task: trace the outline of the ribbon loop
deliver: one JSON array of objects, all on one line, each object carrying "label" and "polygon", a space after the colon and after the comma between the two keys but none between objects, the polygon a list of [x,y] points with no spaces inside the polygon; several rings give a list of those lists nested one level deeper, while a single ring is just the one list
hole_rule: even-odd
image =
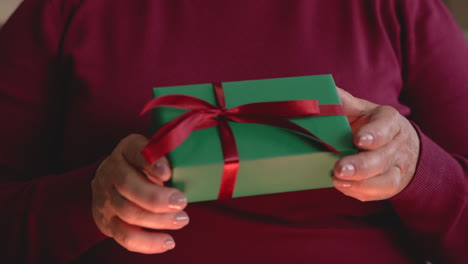
[{"label": "ribbon loop", "polygon": [[195,111],[200,111],[219,110],[219,108],[207,102],[196,97],[186,95],[176,94],[171,95],[167,95],[158,97],[150,101],[143,109],[140,113],[141,116],[153,108],[162,107],[171,107],[178,108]]}]

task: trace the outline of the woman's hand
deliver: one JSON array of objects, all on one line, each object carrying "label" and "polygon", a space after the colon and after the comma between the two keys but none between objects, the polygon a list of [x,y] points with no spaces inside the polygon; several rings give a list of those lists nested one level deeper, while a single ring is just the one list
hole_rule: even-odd
[{"label": "woman's hand", "polygon": [[187,204],[185,196],[179,191],[173,188],[164,187],[162,183],[170,179],[171,172],[167,159],[163,158],[154,164],[148,164],[140,153],[148,141],[143,135],[130,135],[121,141],[110,156],[101,163],[92,182],[92,191],[93,197],[92,208],[94,219],[101,232],[110,237],[114,238],[117,242],[130,251],[149,254],[156,253],[162,253],[175,247],[175,243],[171,236],[165,233],[150,231],[143,228],[154,230],[161,229],[169,230],[181,228],[188,224],[189,218],[183,210]]},{"label": "woman's hand", "polygon": [[337,88],[353,132],[353,142],[362,151],[357,154],[344,157],[335,164],[333,182],[335,187],[344,194],[355,198],[361,201],[371,201],[388,199],[402,191],[410,182],[415,172],[419,154],[419,138],[415,130],[406,118],[402,116],[393,107],[377,105],[361,99],[356,98],[347,92]]}]

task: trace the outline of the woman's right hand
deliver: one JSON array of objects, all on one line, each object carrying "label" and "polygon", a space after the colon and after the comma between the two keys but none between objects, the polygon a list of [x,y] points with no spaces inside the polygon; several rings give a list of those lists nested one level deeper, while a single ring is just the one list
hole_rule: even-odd
[{"label": "woman's right hand", "polygon": [[148,141],[143,135],[130,135],[121,141],[110,156],[101,163],[96,172],[95,177],[92,182],[92,210],[94,219],[101,232],[114,239],[121,245],[130,251],[148,254],[162,253],[175,247],[175,242],[169,234],[152,231],[160,229],[168,230],[179,229],[187,225],[189,221],[188,215],[183,211],[187,204],[187,200],[183,194],[176,189],[163,186],[163,182],[169,180],[171,176],[171,171],[167,159],[163,158],[154,164],[148,164],[140,153]]}]

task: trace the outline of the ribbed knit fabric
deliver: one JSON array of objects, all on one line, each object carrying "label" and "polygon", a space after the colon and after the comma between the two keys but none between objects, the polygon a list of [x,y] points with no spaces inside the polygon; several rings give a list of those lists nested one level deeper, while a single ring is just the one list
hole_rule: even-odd
[{"label": "ribbed knit fabric", "polygon": [[[171,0],[25,0],[0,32],[0,228],[4,241],[0,256],[8,263],[125,263],[414,263],[430,260],[434,263],[468,263],[468,151],[466,107],[468,100],[468,47],[460,31],[440,0]],[[421,152],[415,176],[408,187],[390,200],[364,203],[345,196],[333,188],[191,204],[186,209],[192,221],[185,229],[170,232],[178,244],[174,250],[161,255],[144,255],[130,252],[100,233],[92,220],[90,182],[102,157],[108,155],[122,138],[132,133],[149,134],[149,119],[138,117],[138,113],[151,96],[152,87],[161,86],[322,74],[333,74],[337,84],[359,98],[394,107],[413,122],[421,138]]]}]

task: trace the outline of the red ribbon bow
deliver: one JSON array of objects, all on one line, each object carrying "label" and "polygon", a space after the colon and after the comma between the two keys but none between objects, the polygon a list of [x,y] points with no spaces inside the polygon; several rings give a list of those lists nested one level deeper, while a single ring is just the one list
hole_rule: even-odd
[{"label": "red ribbon bow", "polygon": [[172,107],[190,110],[161,127],[142,151],[144,158],[151,164],[170,152],[178,146],[194,131],[218,126],[221,140],[224,162],[223,172],[218,199],[231,198],[233,194],[239,166],[239,157],[234,136],[230,126],[228,120],[243,123],[253,123],[274,126],[287,129],[309,137],[314,142],[319,143],[334,153],[341,154],[340,152],[304,128],[286,119],[316,116],[345,115],[341,105],[319,105],[317,100],[298,100],[254,103],[241,105],[230,109],[226,109],[224,93],[221,83],[213,83],[215,93],[218,106],[213,105],[205,101],[195,97],[177,94],[158,97],[149,102],[140,113],[143,114],[156,107]]}]

